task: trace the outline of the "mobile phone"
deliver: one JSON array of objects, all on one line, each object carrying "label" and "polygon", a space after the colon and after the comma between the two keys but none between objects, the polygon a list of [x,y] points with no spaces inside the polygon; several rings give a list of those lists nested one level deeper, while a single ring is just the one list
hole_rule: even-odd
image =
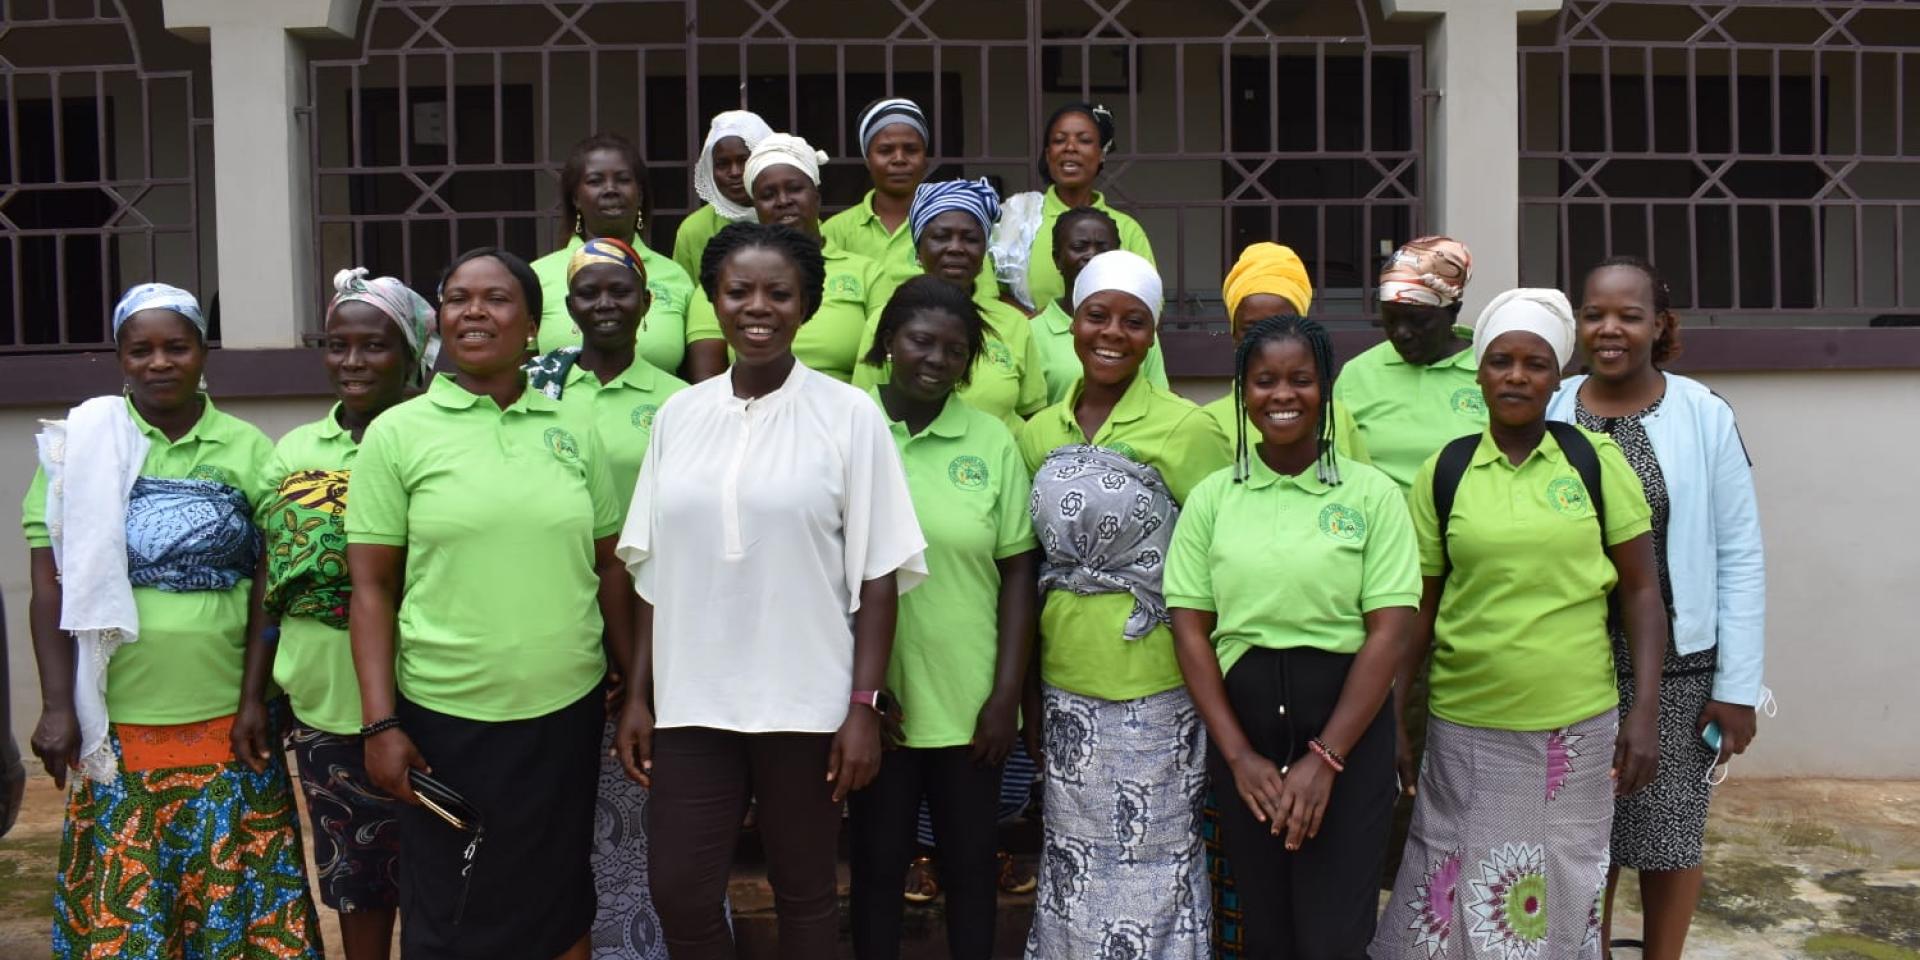
[{"label": "mobile phone", "polygon": [[1706,746],[1714,752],[1717,757],[1720,752],[1722,743],[1722,732],[1718,722],[1711,722],[1702,730],[1701,737]]}]

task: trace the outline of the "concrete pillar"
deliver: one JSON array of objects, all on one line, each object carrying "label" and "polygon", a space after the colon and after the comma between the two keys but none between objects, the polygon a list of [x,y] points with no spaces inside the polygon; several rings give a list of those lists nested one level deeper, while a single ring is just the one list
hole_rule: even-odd
[{"label": "concrete pillar", "polygon": [[1494,295],[1519,283],[1519,86],[1517,36],[1519,20],[1537,20],[1559,13],[1563,0],[1381,0],[1386,17],[1431,20],[1426,47],[1426,83],[1438,96],[1430,102],[1427,133],[1429,226],[1467,243],[1474,256],[1474,274],[1461,316],[1470,320]]},{"label": "concrete pillar", "polygon": [[353,34],[361,0],[163,0],[166,28],[211,47],[217,250],[223,345],[228,348],[275,348],[296,346],[315,303],[308,143],[294,110],[304,97],[306,63],[301,36]]}]

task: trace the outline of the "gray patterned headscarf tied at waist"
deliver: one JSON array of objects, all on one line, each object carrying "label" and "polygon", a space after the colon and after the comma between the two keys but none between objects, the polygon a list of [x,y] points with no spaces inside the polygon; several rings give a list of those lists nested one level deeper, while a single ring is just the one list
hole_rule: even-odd
[{"label": "gray patterned headscarf tied at waist", "polygon": [[1106,449],[1085,445],[1061,446],[1048,455],[1034,479],[1029,512],[1045,556],[1039,581],[1041,591],[1059,588],[1084,596],[1126,592],[1136,601],[1124,629],[1125,639],[1138,640],[1170,619],[1162,592],[1164,565],[1179,510],[1158,470]]}]

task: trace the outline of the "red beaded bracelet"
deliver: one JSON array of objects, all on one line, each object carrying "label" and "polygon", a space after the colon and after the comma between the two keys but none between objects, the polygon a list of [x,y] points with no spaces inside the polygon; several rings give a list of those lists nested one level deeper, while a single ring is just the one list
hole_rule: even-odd
[{"label": "red beaded bracelet", "polygon": [[1337,773],[1343,773],[1345,768],[1344,760],[1337,753],[1327,746],[1318,738],[1314,738],[1309,741],[1310,748],[1317,754]]}]

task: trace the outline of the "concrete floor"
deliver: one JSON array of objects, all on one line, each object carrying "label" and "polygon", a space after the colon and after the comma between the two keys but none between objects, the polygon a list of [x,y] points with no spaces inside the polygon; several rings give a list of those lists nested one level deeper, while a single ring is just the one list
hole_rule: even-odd
[{"label": "concrete floor", "polygon": [[[1920,782],[1798,781],[1732,782],[1720,789],[1709,830],[1707,887],[1686,956],[1718,960],[1920,960]],[[14,832],[0,843],[0,960],[38,960],[47,956],[50,920],[49,891],[59,839],[61,800],[50,781],[40,777],[30,784],[28,806]],[[1630,882],[1623,888],[1616,938],[1637,932],[1636,893]],[[324,918],[329,942],[337,942],[332,916]],[[1633,960],[1635,951],[1621,950],[1618,957]]]}]

